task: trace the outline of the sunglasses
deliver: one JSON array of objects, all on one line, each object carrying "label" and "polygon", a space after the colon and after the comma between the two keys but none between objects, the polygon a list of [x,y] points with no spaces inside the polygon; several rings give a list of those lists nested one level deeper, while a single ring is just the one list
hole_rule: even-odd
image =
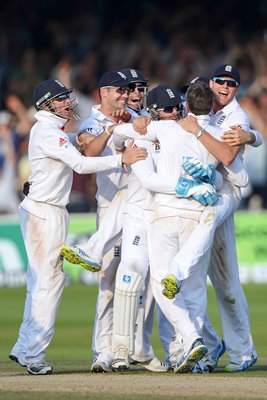
[{"label": "sunglasses", "polygon": [[70,95],[69,93],[65,93],[65,94],[60,95],[55,98],[56,101],[58,101],[62,102],[67,100],[70,99]]},{"label": "sunglasses", "polygon": [[126,93],[129,94],[130,90],[129,86],[121,87],[109,86],[105,86],[102,88],[112,88],[117,90],[115,91],[119,94],[121,94],[121,95]]},{"label": "sunglasses", "polygon": [[127,87],[122,87],[116,88],[116,92],[120,94],[125,94],[125,93],[129,94],[130,90],[130,88],[126,86]]},{"label": "sunglasses", "polygon": [[215,77],[214,79],[213,77],[213,81],[218,84],[220,85],[224,85],[224,83],[227,83],[227,86],[233,88],[235,88],[239,86],[239,83],[233,80],[231,80],[224,78],[219,78]]},{"label": "sunglasses", "polygon": [[182,112],[182,106],[183,105],[179,104],[175,106],[167,106],[163,108],[157,109],[160,111],[164,111],[166,113],[172,113],[174,109],[175,109],[180,112],[181,110]]},{"label": "sunglasses", "polygon": [[130,91],[132,92],[136,90],[138,90],[140,92],[146,92],[144,91],[148,88],[145,86],[137,86],[137,85],[133,83],[131,84],[130,85]]}]

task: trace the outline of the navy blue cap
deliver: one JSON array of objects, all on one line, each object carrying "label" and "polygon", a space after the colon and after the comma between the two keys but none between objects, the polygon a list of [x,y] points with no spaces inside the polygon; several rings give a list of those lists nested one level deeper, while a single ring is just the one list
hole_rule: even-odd
[{"label": "navy blue cap", "polygon": [[126,69],[122,69],[121,71],[131,83],[142,83],[145,85],[149,84],[148,83],[148,81],[140,71],[136,69],[130,68],[124,68]]},{"label": "navy blue cap", "polygon": [[238,69],[233,66],[228,64],[225,64],[218,66],[215,70],[212,76],[213,77],[225,76],[229,76],[233,78],[234,80],[240,84],[240,75]]},{"label": "navy blue cap", "polygon": [[171,106],[175,106],[183,101],[182,100],[182,99],[175,89],[167,85],[160,85],[148,91],[146,98],[146,106],[148,107],[152,107],[156,109]]},{"label": "navy blue cap", "polygon": [[117,87],[121,87],[128,86],[131,82],[129,81],[124,73],[120,71],[108,71],[103,74],[100,78],[98,84],[98,88],[106,87],[108,86]]},{"label": "navy blue cap", "polygon": [[37,110],[39,110],[41,105],[49,100],[51,100],[65,93],[69,93],[73,92],[73,88],[66,88],[64,84],[60,81],[58,80],[51,79],[44,81],[36,87],[33,93],[33,101]]}]

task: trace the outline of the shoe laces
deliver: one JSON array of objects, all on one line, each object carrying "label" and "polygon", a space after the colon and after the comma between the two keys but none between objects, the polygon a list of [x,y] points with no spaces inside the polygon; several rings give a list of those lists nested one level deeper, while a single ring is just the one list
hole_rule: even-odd
[{"label": "shoe laces", "polygon": [[116,354],[116,358],[121,359],[127,359],[129,354],[129,350],[125,347],[124,346],[120,346],[117,351]]}]

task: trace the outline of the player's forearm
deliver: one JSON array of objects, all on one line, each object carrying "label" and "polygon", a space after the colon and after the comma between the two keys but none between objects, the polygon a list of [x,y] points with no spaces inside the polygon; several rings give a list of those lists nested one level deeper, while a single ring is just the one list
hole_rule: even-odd
[{"label": "player's forearm", "polygon": [[[220,141],[216,139],[212,136],[206,131],[204,130],[199,140],[216,158],[226,166],[231,164],[236,156],[240,148],[239,146],[233,147],[228,146],[227,144]],[[194,135],[197,136],[197,133]]]},{"label": "player's forearm", "polygon": [[83,147],[84,155],[93,157],[100,156],[100,155],[104,150],[111,136],[105,129],[103,133],[95,137],[88,143]]},{"label": "player's forearm", "polygon": [[138,140],[142,139],[146,139],[147,138],[143,136],[136,132],[134,128],[132,123],[127,123],[125,124],[120,124],[115,126],[113,130],[114,137],[116,137],[118,141],[121,140],[134,139]]}]

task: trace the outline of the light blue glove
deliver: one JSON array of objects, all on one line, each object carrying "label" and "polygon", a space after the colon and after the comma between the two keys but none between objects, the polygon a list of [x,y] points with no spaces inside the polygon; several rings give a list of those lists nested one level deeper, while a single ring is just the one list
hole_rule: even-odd
[{"label": "light blue glove", "polygon": [[183,177],[179,177],[176,187],[176,193],[178,197],[191,197],[198,202],[204,206],[208,205],[212,205],[216,203],[218,199],[214,186],[208,183],[201,182],[197,182]]},{"label": "light blue glove", "polygon": [[200,180],[207,183],[212,183],[214,182],[216,177],[216,173],[214,165],[210,164],[204,164],[196,157],[185,157],[187,156],[183,157],[183,164],[182,166],[185,172],[192,177],[197,180]]}]

